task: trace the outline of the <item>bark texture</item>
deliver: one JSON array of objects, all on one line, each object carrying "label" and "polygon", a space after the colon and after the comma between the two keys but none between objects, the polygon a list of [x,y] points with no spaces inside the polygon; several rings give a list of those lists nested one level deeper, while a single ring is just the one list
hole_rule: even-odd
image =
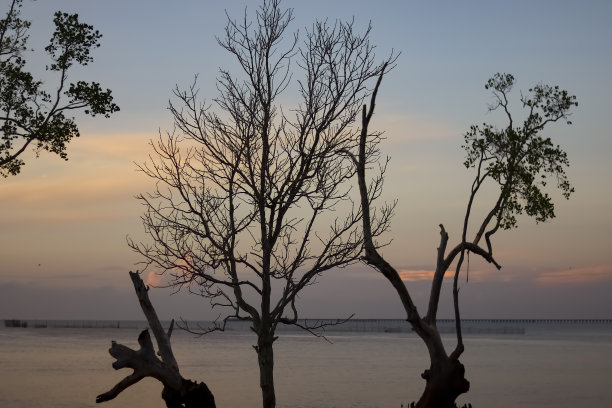
[{"label": "bark texture", "polygon": [[109,352],[116,360],[111,366],[116,370],[127,367],[134,370],[132,374],[126,377],[118,383],[110,390],[96,397],[96,403],[108,401],[118,396],[122,391],[146,377],[152,377],[162,382],[163,386],[162,396],[168,408],[216,408],[213,395],[205,383],[200,383],[185,379],[180,374],[179,369],[170,344],[170,339],[173,323],[167,334],[163,329],[155,311],[148,297],[148,290],[137,272],[129,272],[142,309],[153,332],[158,345],[160,360],[157,356],[148,330],[143,330],[137,339],[141,349],[135,350],[113,341]]},{"label": "bark texture", "polygon": [[465,378],[465,370],[463,365],[457,360],[450,358],[439,357],[436,361],[432,361],[431,368],[425,371],[422,376],[426,381],[426,387],[415,408],[429,408],[433,407],[440,408],[456,408],[455,400],[458,396],[469,391],[470,383]]},{"label": "bark texture", "polygon": [[[500,269],[493,255],[492,236],[499,231],[516,228],[518,216],[524,213],[540,222],[554,218],[554,204],[549,195],[542,190],[552,178],[565,198],[569,198],[573,191],[564,170],[569,164],[566,153],[549,138],[539,135],[546,125],[562,120],[571,125],[569,118],[571,108],[577,106],[576,97],[558,87],[539,84],[530,89],[527,95],[521,94],[521,101],[528,114],[522,126],[516,127],[509,109],[508,95],[514,83],[514,77],[509,74],[495,74],[484,87],[493,91],[494,101],[489,110],[502,109],[509,124],[501,129],[494,125],[472,126],[464,136],[467,155],[464,166],[475,170],[463,224],[461,241],[453,247],[448,247],[449,235],[440,223],[440,242],[437,252],[436,267],[432,281],[427,311],[423,317],[419,314],[399,273],[377,252],[372,225],[376,213],[370,211],[371,198],[380,194],[385,166],[367,185],[365,173],[371,166],[367,154],[378,151],[379,134],[367,132],[373,114],[377,92],[387,67],[384,65],[375,88],[372,93],[369,108],[363,104],[358,156],[353,158],[356,165],[362,212],[364,252],[362,260],[379,271],[393,286],[401,300],[407,315],[407,320],[426,345],[430,356],[430,368],[421,375],[427,382],[425,391],[415,406],[419,408],[454,408],[457,396],[469,390],[469,382],[464,378],[465,370],[459,359],[464,350],[459,303],[459,289],[458,280],[464,261],[467,260],[466,280],[469,272],[469,254],[474,254]],[[457,344],[450,355],[446,353],[436,324],[442,284],[453,263],[456,263],[453,282],[453,299]],[[499,186],[498,198],[481,221],[470,228],[472,209],[479,191],[486,182]],[[468,241],[469,229],[477,231],[472,241]]]},{"label": "bark texture", "polygon": [[[463,242],[455,248],[445,257],[448,237],[444,227],[440,225],[441,240],[438,250],[437,265],[432,284],[428,309],[425,316],[421,317],[405,285],[396,269],[381,256],[374,242],[371,224],[370,202],[371,190],[377,191],[382,184],[382,174],[372,181],[369,188],[366,182],[367,152],[373,149],[378,141],[374,138],[374,146],[368,146],[368,137],[373,138],[368,132],[368,125],[373,115],[376,95],[386,69],[385,65],[371,96],[369,110],[364,104],[362,112],[362,127],[359,146],[358,156],[354,158],[356,164],[363,216],[364,254],[362,260],[379,271],[395,288],[406,312],[406,318],[427,347],[430,359],[430,367],[421,375],[426,381],[426,387],[421,397],[415,406],[419,408],[456,408],[455,401],[460,394],[469,391],[469,383],[464,377],[465,369],[458,359],[463,351],[463,344],[459,334],[457,347],[449,357],[446,351],[436,325],[438,304],[444,276],[456,255],[466,250],[478,253],[490,262],[494,262],[492,256],[474,244]],[[460,334],[460,323],[458,327]]]},{"label": "bark texture", "polygon": [[273,338],[261,338],[260,336],[256,350],[258,357],[258,362],[260,369],[260,387],[262,391],[262,403],[264,408],[272,408],[276,406],[275,390],[274,383],[274,365],[273,342]]}]

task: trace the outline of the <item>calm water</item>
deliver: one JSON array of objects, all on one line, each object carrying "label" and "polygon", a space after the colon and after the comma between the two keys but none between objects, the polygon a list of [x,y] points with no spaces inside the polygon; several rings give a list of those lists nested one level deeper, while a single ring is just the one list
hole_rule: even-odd
[{"label": "calm water", "polygon": [[[524,334],[468,334],[463,359],[472,388],[459,402],[471,402],[475,408],[584,407],[612,407],[612,387],[610,383],[612,362],[612,324],[594,326],[585,325],[555,326],[528,325]],[[282,334],[276,345],[276,382],[278,406],[292,408],[351,408],[380,407],[397,408],[417,398],[425,385],[419,374],[428,366],[425,348],[411,333],[363,332],[359,333],[341,332],[329,334],[332,344],[305,334],[290,332]],[[107,352],[111,339],[137,349],[138,329],[12,328],[0,327],[0,407],[106,407],[163,408],[160,383],[150,379],[144,380],[125,391],[115,400],[99,405],[95,404],[95,396],[108,390],[132,370],[114,371],[111,366],[113,359]],[[176,330],[171,341],[184,377],[206,382],[214,394],[219,408],[260,407],[256,357],[252,347],[255,337],[244,331],[218,333],[200,338]],[[452,342],[450,333],[446,338]]]}]

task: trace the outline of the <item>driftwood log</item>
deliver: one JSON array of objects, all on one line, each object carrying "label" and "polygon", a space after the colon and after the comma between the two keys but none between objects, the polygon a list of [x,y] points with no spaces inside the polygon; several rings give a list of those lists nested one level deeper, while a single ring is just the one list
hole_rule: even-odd
[{"label": "driftwood log", "polygon": [[143,330],[138,337],[139,350],[135,350],[113,341],[109,352],[116,360],[111,366],[116,370],[127,367],[134,370],[132,374],[126,377],[118,383],[110,390],[96,397],[96,402],[99,403],[113,399],[125,389],[146,377],[152,377],[162,382],[163,386],[162,396],[168,408],[215,408],[215,403],[213,395],[205,383],[198,383],[183,378],[180,374],[179,369],[170,344],[170,339],[174,322],[173,320],[167,333],[165,332],[151,303],[148,296],[148,290],[138,272],[129,272],[141,307],[145,315],[156,340],[159,349],[157,356],[148,330]]}]

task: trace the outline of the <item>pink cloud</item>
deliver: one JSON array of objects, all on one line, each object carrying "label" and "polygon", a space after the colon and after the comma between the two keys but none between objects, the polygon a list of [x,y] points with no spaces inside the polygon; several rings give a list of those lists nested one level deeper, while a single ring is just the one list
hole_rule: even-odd
[{"label": "pink cloud", "polygon": [[[467,268],[462,268],[460,275],[462,279],[466,280],[466,272],[470,282],[471,281],[499,280],[508,281],[512,278],[497,274],[496,274],[487,269],[477,268],[470,268],[468,272]],[[434,274],[434,270],[418,269],[403,269],[398,272],[403,281],[416,281],[431,280]],[[452,267],[445,273],[445,279],[454,279],[455,269]]]},{"label": "pink cloud", "polygon": [[433,270],[410,270],[404,269],[399,271],[400,278],[404,281],[411,281],[430,280],[433,278],[434,272]]},{"label": "pink cloud", "polygon": [[612,266],[608,265],[598,265],[596,266],[590,266],[545,272],[539,275],[536,279],[537,282],[543,284],[571,284],[592,283],[607,280],[612,280]]},{"label": "pink cloud", "polygon": [[145,283],[147,286],[158,287],[163,285],[164,284],[162,275],[154,271],[149,271],[146,278]]}]

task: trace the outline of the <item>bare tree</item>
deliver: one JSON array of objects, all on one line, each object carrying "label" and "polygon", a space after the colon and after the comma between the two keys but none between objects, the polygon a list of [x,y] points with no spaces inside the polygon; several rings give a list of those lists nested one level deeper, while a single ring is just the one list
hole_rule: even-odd
[{"label": "bare tree", "polygon": [[[294,325],[313,330],[298,319],[297,295],[324,272],[357,262],[362,252],[361,210],[352,200],[350,181],[356,171],[349,153],[359,144],[359,128],[354,125],[364,99],[371,93],[367,83],[386,70],[394,56],[381,63],[375,61],[374,48],[369,42],[370,27],[360,34],[356,32],[353,22],[317,22],[307,29],[301,46],[298,34],[287,34],[293,10],[281,10],[278,0],[268,0],[257,10],[255,22],[249,21],[246,11],[242,20],[229,19],[224,34],[217,42],[237,60],[242,76],[221,68],[217,84],[219,94],[210,106],[199,99],[196,81],[186,90],[175,89],[176,101],[169,104],[175,127],[152,144],[154,153],[140,169],[157,182],[154,192],[138,196],[147,210],[142,219],[151,241],[147,243],[129,242],[130,246],[144,257],[145,267],[166,275],[169,286],[190,291],[209,299],[212,306],[226,309],[213,329],[223,329],[229,317],[249,321],[257,339],[256,350],[260,371],[263,407],[275,407],[273,344],[278,324]],[[291,91],[296,91],[300,102],[291,109],[281,107],[282,97]],[[372,227],[372,237],[380,234],[387,226],[388,214],[384,214]],[[339,217],[333,212],[340,209],[344,215]]]},{"label": "bare tree", "polygon": [[[440,224],[440,241],[426,314],[421,318],[406,286],[395,268],[382,257],[377,249],[370,213],[372,191],[380,191],[384,173],[378,173],[368,187],[365,174],[370,159],[380,140],[376,134],[370,135],[367,130],[374,111],[376,93],[382,79],[382,73],[371,97],[369,110],[364,104],[362,114],[362,129],[357,163],[359,188],[362,202],[364,243],[365,250],[364,261],[378,270],[389,280],[399,295],[411,326],[427,346],[431,366],[421,375],[426,381],[426,387],[415,407],[422,408],[454,408],[456,398],[469,390],[469,383],[465,378],[465,370],[459,359],[464,350],[460,317],[458,278],[466,256],[473,253],[500,269],[493,255],[492,236],[500,230],[516,228],[517,216],[524,213],[540,223],[555,217],[554,204],[551,197],[542,190],[551,179],[565,198],[569,198],[573,190],[566,176],[565,169],[569,164],[566,153],[541,134],[546,125],[562,120],[571,125],[568,119],[572,107],[577,105],[576,98],[557,86],[537,85],[530,89],[528,95],[521,95],[521,102],[527,112],[526,119],[520,124],[516,124],[510,109],[508,96],[514,83],[514,76],[507,74],[496,74],[486,83],[486,88],[492,90],[495,102],[488,109],[503,111],[507,125],[500,129],[488,124],[473,127],[466,133],[464,148],[468,154],[464,165],[475,170],[464,219],[461,240],[448,251],[448,234]],[[438,307],[443,279],[454,264],[453,295],[457,343],[450,355],[446,351],[436,324]],[[498,186],[498,193],[489,210],[476,226],[472,240],[467,240],[473,207],[481,187],[488,182]]]},{"label": "bare tree", "polygon": [[13,0],[4,18],[0,20],[0,173],[3,177],[18,174],[24,163],[22,156],[27,149],[32,149],[38,157],[41,151],[49,151],[67,160],[66,146],[71,139],[79,136],[79,130],[73,117],[68,116],[71,112],[80,111],[92,116],[101,115],[107,117],[120,109],[113,101],[110,89],[103,90],[97,82],[78,81],[73,83],[68,83],[68,73],[75,64],[86,66],[94,60],[89,52],[100,46],[99,41],[102,35],[90,25],[80,22],[77,14],[69,14],[57,11],[54,17],[55,30],[45,50],[49,54],[50,62],[46,69],[57,76],[57,83],[53,89],[46,89],[42,81],[35,79],[31,73],[26,71],[26,61],[24,53],[27,49],[28,33],[31,22],[20,17],[22,0]]}]

